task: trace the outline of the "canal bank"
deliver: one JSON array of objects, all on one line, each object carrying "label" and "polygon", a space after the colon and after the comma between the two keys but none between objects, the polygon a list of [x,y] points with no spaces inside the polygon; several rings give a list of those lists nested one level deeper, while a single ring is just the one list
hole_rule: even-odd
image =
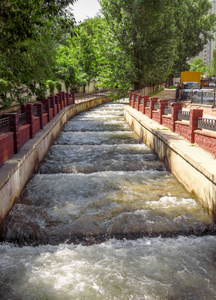
[{"label": "canal bank", "polygon": [[24,187],[31,177],[33,173],[37,171],[39,164],[46,154],[56,138],[60,133],[64,124],[72,117],[80,113],[102,104],[110,101],[108,97],[102,97],[100,98],[96,98],[80,102],[62,109],[50,122],[46,124],[42,130],[41,130],[21,148],[19,152],[6,161],[0,168],[0,223],[1,225],[5,217],[13,205],[18,199]]},{"label": "canal bank", "polygon": [[164,162],[167,168],[191,194],[195,198],[200,202],[202,206],[213,218],[216,222],[216,161],[213,156],[195,145],[190,143],[179,135],[172,132],[167,128],[151,119],[129,106],[126,106],[124,115],[126,121],[140,137],[142,137],[144,143],[150,147],[158,156],[160,160]]}]

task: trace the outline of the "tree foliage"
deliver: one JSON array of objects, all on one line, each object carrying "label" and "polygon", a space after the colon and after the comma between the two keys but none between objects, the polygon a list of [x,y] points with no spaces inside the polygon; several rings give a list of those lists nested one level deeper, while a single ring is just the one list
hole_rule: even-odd
[{"label": "tree foliage", "polygon": [[[211,36],[212,35],[208,32],[214,28],[215,20],[215,15],[207,15],[211,6],[208,0],[185,0],[181,1],[157,0],[152,1],[140,0],[100,0],[106,24],[109,29],[109,36],[121,54],[122,66],[122,73],[127,73],[128,80],[135,88],[135,89],[147,84],[161,82],[170,73],[176,73],[188,67],[187,62],[189,58],[198,54]],[[108,63],[109,67],[112,71],[112,64]]]},{"label": "tree foliage", "polygon": [[189,64],[186,62],[191,58],[197,56],[203,49],[205,44],[211,39],[213,38],[213,33],[216,19],[215,14],[209,14],[211,3],[207,0],[185,0],[181,1],[174,1],[174,5],[176,5],[175,13],[176,33],[176,41],[178,52],[177,50],[178,56],[174,63],[173,72],[174,74],[179,75],[182,70],[189,70]]},{"label": "tree foliage", "polygon": [[[211,5],[208,0],[99,0],[102,8],[102,17],[98,16],[92,19],[88,19],[78,26],[74,26],[74,18],[66,7],[77,0],[1,0],[0,8],[0,78],[6,83],[12,83],[12,95],[23,102],[24,86],[30,91],[40,97],[48,86],[45,81],[55,82],[64,81],[67,89],[72,88],[85,87],[92,81],[100,81],[103,86],[109,89],[114,89],[118,88],[129,89],[133,88],[137,89],[150,84],[156,85],[167,78],[171,74],[178,76],[180,71],[189,69],[188,59],[195,56],[201,51],[208,40],[214,27],[216,16],[208,14]],[[212,63],[211,72],[214,72],[214,61]]]},{"label": "tree foliage", "polygon": [[208,77],[216,77],[216,58],[213,58],[210,63],[210,67],[208,69],[207,67],[206,73]]},{"label": "tree foliage", "polygon": [[74,19],[69,13],[66,8],[68,4],[73,4],[75,0],[2,0],[0,4],[0,78],[11,82],[13,86],[13,93],[15,98],[19,100],[21,96],[25,92],[21,92],[21,85],[25,84],[33,93],[37,92],[40,88],[36,88],[36,83],[38,83],[39,87],[44,85],[44,81],[50,79],[54,76],[53,67],[55,60],[56,50],[59,44],[73,27]]},{"label": "tree foliage", "polygon": [[56,73],[57,77],[69,84],[71,88],[77,88],[80,86],[84,87],[90,84],[91,81],[97,79],[99,75],[98,60],[99,55],[100,39],[98,35],[98,27],[101,21],[101,18],[95,18],[93,19],[89,19],[84,22],[78,26],[75,30],[75,35],[72,37],[68,36],[64,44],[59,47],[56,59]]},{"label": "tree foliage", "polygon": [[202,58],[194,58],[192,62],[188,65],[190,65],[190,71],[194,71],[201,72],[201,75],[205,75],[208,68],[205,66]]},{"label": "tree foliage", "polygon": [[[122,0],[101,0],[102,11],[106,21],[107,26],[113,38],[113,41],[118,48],[120,53],[122,53],[127,69],[124,70],[128,77],[129,82],[133,84],[135,89],[140,87],[153,81],[159,81],[163,80],[166,73],[170,71],[173,63],[172,63],[176,55],[175,50],[174,36],[175,32],[174,21],[174,14],[172,9],[170,9],[170,1],[168,0],[163,1],[161,0],[153,1],[135,0],[120,1]],[[125,63],[122,61],[121,69]],[[155,70],[155,66],[157,67],[157,71]]]}]

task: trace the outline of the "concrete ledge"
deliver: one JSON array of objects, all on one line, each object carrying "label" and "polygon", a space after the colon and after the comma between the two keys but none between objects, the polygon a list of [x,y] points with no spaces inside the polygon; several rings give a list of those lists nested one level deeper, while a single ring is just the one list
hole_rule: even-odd
[{"label": "concrete ledge", "polygon": [[195,145],[190,143],[185,139],[179,135],[171,131],[166,127],[156,122],[129,106],[125,106],[125,120],[143,140],[158,156],[160,160],[164,162],[167,168],[191,194],[196,199],[200,202],[202,206],[213,218],[216,222],[216,160],[212,155]]},{"label": "concrete ledge", "polygon": [[13,205],[15,201],[17,201],[22,191],[26,184],[30,179],[33,173],[37,171],[39,164],[42,160],[57,137],[60,133],[64,124],[72,117],[82,112],[102,104],[111,101],[106,97],[99,98],[96,98],[65,107],[48,123],[44,127],[44,128],[35,134],[34,138],[25,143],[18,153],[14,155],[0,167],[0,225]]}]

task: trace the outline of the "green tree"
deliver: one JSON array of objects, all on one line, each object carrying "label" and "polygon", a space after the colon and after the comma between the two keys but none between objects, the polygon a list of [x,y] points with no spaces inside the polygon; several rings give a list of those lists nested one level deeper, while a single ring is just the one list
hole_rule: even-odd
[{"label": "green tree", "polygon": [[[108,52],[104,55],[113,59],[113,63],[106,59],[103,72],[105,69],[105,65],[107,65],[107,75],[110,73],[114,80],[118,78],[125,79],[137,89],[146,84],[155,84],[165,79],[168,74],[178,74],[183,70],[189,70],[188,59],[196,55],[201,51],[208,40],[212,38],[212,31],[215,25],[215,15],[208,15],[212,4],[207,0],[196,0],[168,1],[156,0],[152,1],[136,0],[100,0],[106,24],[109,32],[105,31],[107,35],[107,41],[106,46],[109,50],[113,49],[112,53]],[[111,46],[108,41],[112,42]]]},{"label": "green tree", "polygon": [[194,58],[192,62],[189,64],[190,68],[190,71],[201,72],[201,75],[205,75],[207,71],[207,67],[205,66],[202,58]]},{"label": "green tree", "polygon": [[68,4],[73,4],[75,0],[19,0],[3,0],[0,4],[0,35],[1,39],[0,48],[0,78],[11,82],[13,86],[14,94],[18,100],[23,93],[20,88],[21,84],[25,84],[33,93],[37,92],[36,83],[40,86],[44,86],[44,81],[53,78],[53,68],[55,60],[56,51],[59,44],[65,36],[71,30],[74,18],[67,12],[66,8]]},{"label": "green tree", "polygon": [[214,58],[213,58],[210,63],[210,67],[208,69],[207,67],[206,73],[208,77],[215,77],[216,75],[216,59]]},{"label": "green tree", "polygon": [[69,4],[72,4],[77,0],[20,0],[2,0],[0,3],[0,35],[1,39],[0,46],[0,51],[10,51],[12,47],[17,46],[17,44],[24,41],[30,38],[36,40],[40,34],[39,28],[44,26],[44,20],[53,20],[54,17],[58,17],[62,24],[65,19],[68,24],[68,19],[67,14],[70,13],[66,9]]},{"label": "green tree", "polygon": [[172,2],[175,7],[175,20],[176,34],[177,56],[173,69],[173,74],[179,76],[181,71],[185,71],[189,70],[189,64],[187,63],[190,58],[198,55],[203,49],[208,40],[213,38],[213,33],[215,25],[216,18],[215,14],[208,15],[212,4],[207,0],[186,0],[178,1],[176,0]]},{"label": "green tree", "polygon": [[72,37],[68,36],[62,45],[58,49],[56,60],[56,65],[55,69],[57,78],[63,80],[66,84],[66,86],[73,88],[77,88],[81,86],[85,89],[85,87],[93,80],[97,79],[99,74],[98,61],[98,57],[99,53],[98,50],[100,41],[99,40],[99,36],[97,35],[98,25],[100,22],[100,18],[95,18],[86,20],[75,29],[75,35]]},{"label": "green tree", "polygon": [[165,79],[167,73],[171,71],[176,55],[174,16],[174,11],[170,0],[154,0],[156,1],[132,0],[123,1],[119,0],[100,0],[103,14],[115,45],[118,50],[122,55],[123,60],[121,66],[121,73],[125,72],[124,78],[128,77],[127,81],[134,86],[135,89],[139,89],[144,85],[154,82],[159,82]]}]

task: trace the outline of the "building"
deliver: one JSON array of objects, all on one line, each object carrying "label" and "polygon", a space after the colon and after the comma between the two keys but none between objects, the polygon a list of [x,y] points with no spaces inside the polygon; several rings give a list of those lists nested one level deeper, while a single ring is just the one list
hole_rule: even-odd
[{"label": "building", "polygon": [[[203,51],[199,53],[199,55],[190,59],[189,62],[191,63],[194,58],[202,58],[205,66],[209,67],[210,65],[210,63],[213,58],[213,50],[216,49],[216,31],[214,34],[214,40],[209,40],[209,41],[204,47]],[[216,0],[210,0],[211,4],[212,4],[212,8],[209,13],[210,14],[216,13]]]}]

